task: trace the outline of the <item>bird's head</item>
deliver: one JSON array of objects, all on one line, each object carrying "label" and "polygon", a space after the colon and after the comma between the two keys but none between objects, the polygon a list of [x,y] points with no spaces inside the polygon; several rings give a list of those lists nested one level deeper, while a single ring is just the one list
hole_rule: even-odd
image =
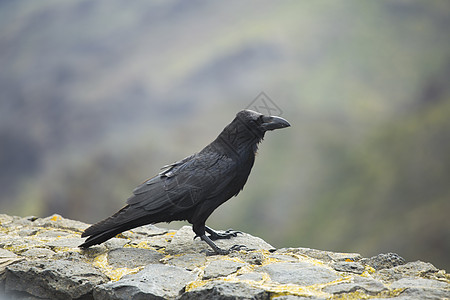
[{"label": "bird's head", "polygon": [[262,132],[263,134],[267,131],[270,131],[283,128],[290,127],[290,123],[283,118],[276,116],[267,116],[255,111],[249,110],[243,110],[237,113],[236,118],[252,129]]},{"label": "bird's head", "polygon": [[290,126],[289,122],[281,117],[273,116],[267,116],[251,110],[243,110],[238,112],[234,120],[229,124],[228,124],[217,138],[217,143],[212,143],[219,145],[224,145],[224,149],[236,153],[240,153],[241,149],[251,148],[253,153],[256,153],[258,144],[264,138],[265,132]]}]

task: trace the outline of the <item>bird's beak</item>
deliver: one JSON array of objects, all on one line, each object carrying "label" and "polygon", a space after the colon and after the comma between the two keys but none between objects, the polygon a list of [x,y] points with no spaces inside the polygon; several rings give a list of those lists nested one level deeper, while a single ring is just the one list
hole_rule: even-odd
[{"label": "bird's beak", "polygon": [[263,123],[261,126],[267,131],[269,131],[282,128],[290,127],[290,123],[286,120],[283,118],[275,116],[264,116],[263,119]]}]

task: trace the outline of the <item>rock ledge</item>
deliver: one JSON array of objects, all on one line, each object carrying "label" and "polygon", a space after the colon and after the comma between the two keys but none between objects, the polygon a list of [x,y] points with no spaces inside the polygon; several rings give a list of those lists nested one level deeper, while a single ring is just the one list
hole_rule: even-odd
[{"label": "rock ledge", "polygon": [[186,226],[177,231],[151,226],[146,226],[125,232],[103,244],[83,251],[77,247],[83,240],[79,235],[89,224],[63,218],[58,215],[42,218],[0,215],[0,300],[7,299],[182,299],[358,299],[376,298],[388,299],[450,299],[450,276],[429,263],[419,261],[406,263],[399,255],[391,253],[366,258],[354,253],[339,253],[303,248],[290,248],[276,249],[261,239],[245,233],[229,240],[216,241],[220,247],[228,248],[236,244],[244,244],[251,250],[234,252],[226,256],[206,256],[203,250],[208,249],[207,245],[197,239],[193,240],[194,235],[190,227]]}]

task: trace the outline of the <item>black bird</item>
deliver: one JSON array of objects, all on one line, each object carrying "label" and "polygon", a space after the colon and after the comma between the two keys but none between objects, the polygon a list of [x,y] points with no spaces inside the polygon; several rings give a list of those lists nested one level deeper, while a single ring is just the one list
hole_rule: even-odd
[{"label": "black bird", "polygon": [[275,116],[267,116],[251,110],[243,110],[238,113],[233,121],[227,125],[215,140],[199,152],[162,168],[162,172],[135,188],[132,196],[127,199],[127,205],[110,217],[91,226],[84,231],[81,237],[88,237],[80,247],[85,248],[101,243],[124,231],[143,225],[180,220],[186,220],[192,224],[194,233],[208,244],[216,254],[227,254],[232,249],[220,249],[212,240],[229,238],[237,235],[237,231],[216,232],[205,225],[206,220],[215,209],[233,196],[237,195],[243,188],[253,166],[258,145],[264,137],[265,132],[291,126],[285,119]]}]

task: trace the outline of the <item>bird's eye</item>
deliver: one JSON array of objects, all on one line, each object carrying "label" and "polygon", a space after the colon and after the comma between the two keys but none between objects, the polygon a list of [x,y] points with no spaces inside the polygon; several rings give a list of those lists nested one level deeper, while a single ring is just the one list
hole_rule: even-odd
[{"label": "bird's eye", "polygon": [[260,115],[257,120],[258,125],[259,124],[262,124],[263,122],[263,117],[265,116],[261,115]]}]

